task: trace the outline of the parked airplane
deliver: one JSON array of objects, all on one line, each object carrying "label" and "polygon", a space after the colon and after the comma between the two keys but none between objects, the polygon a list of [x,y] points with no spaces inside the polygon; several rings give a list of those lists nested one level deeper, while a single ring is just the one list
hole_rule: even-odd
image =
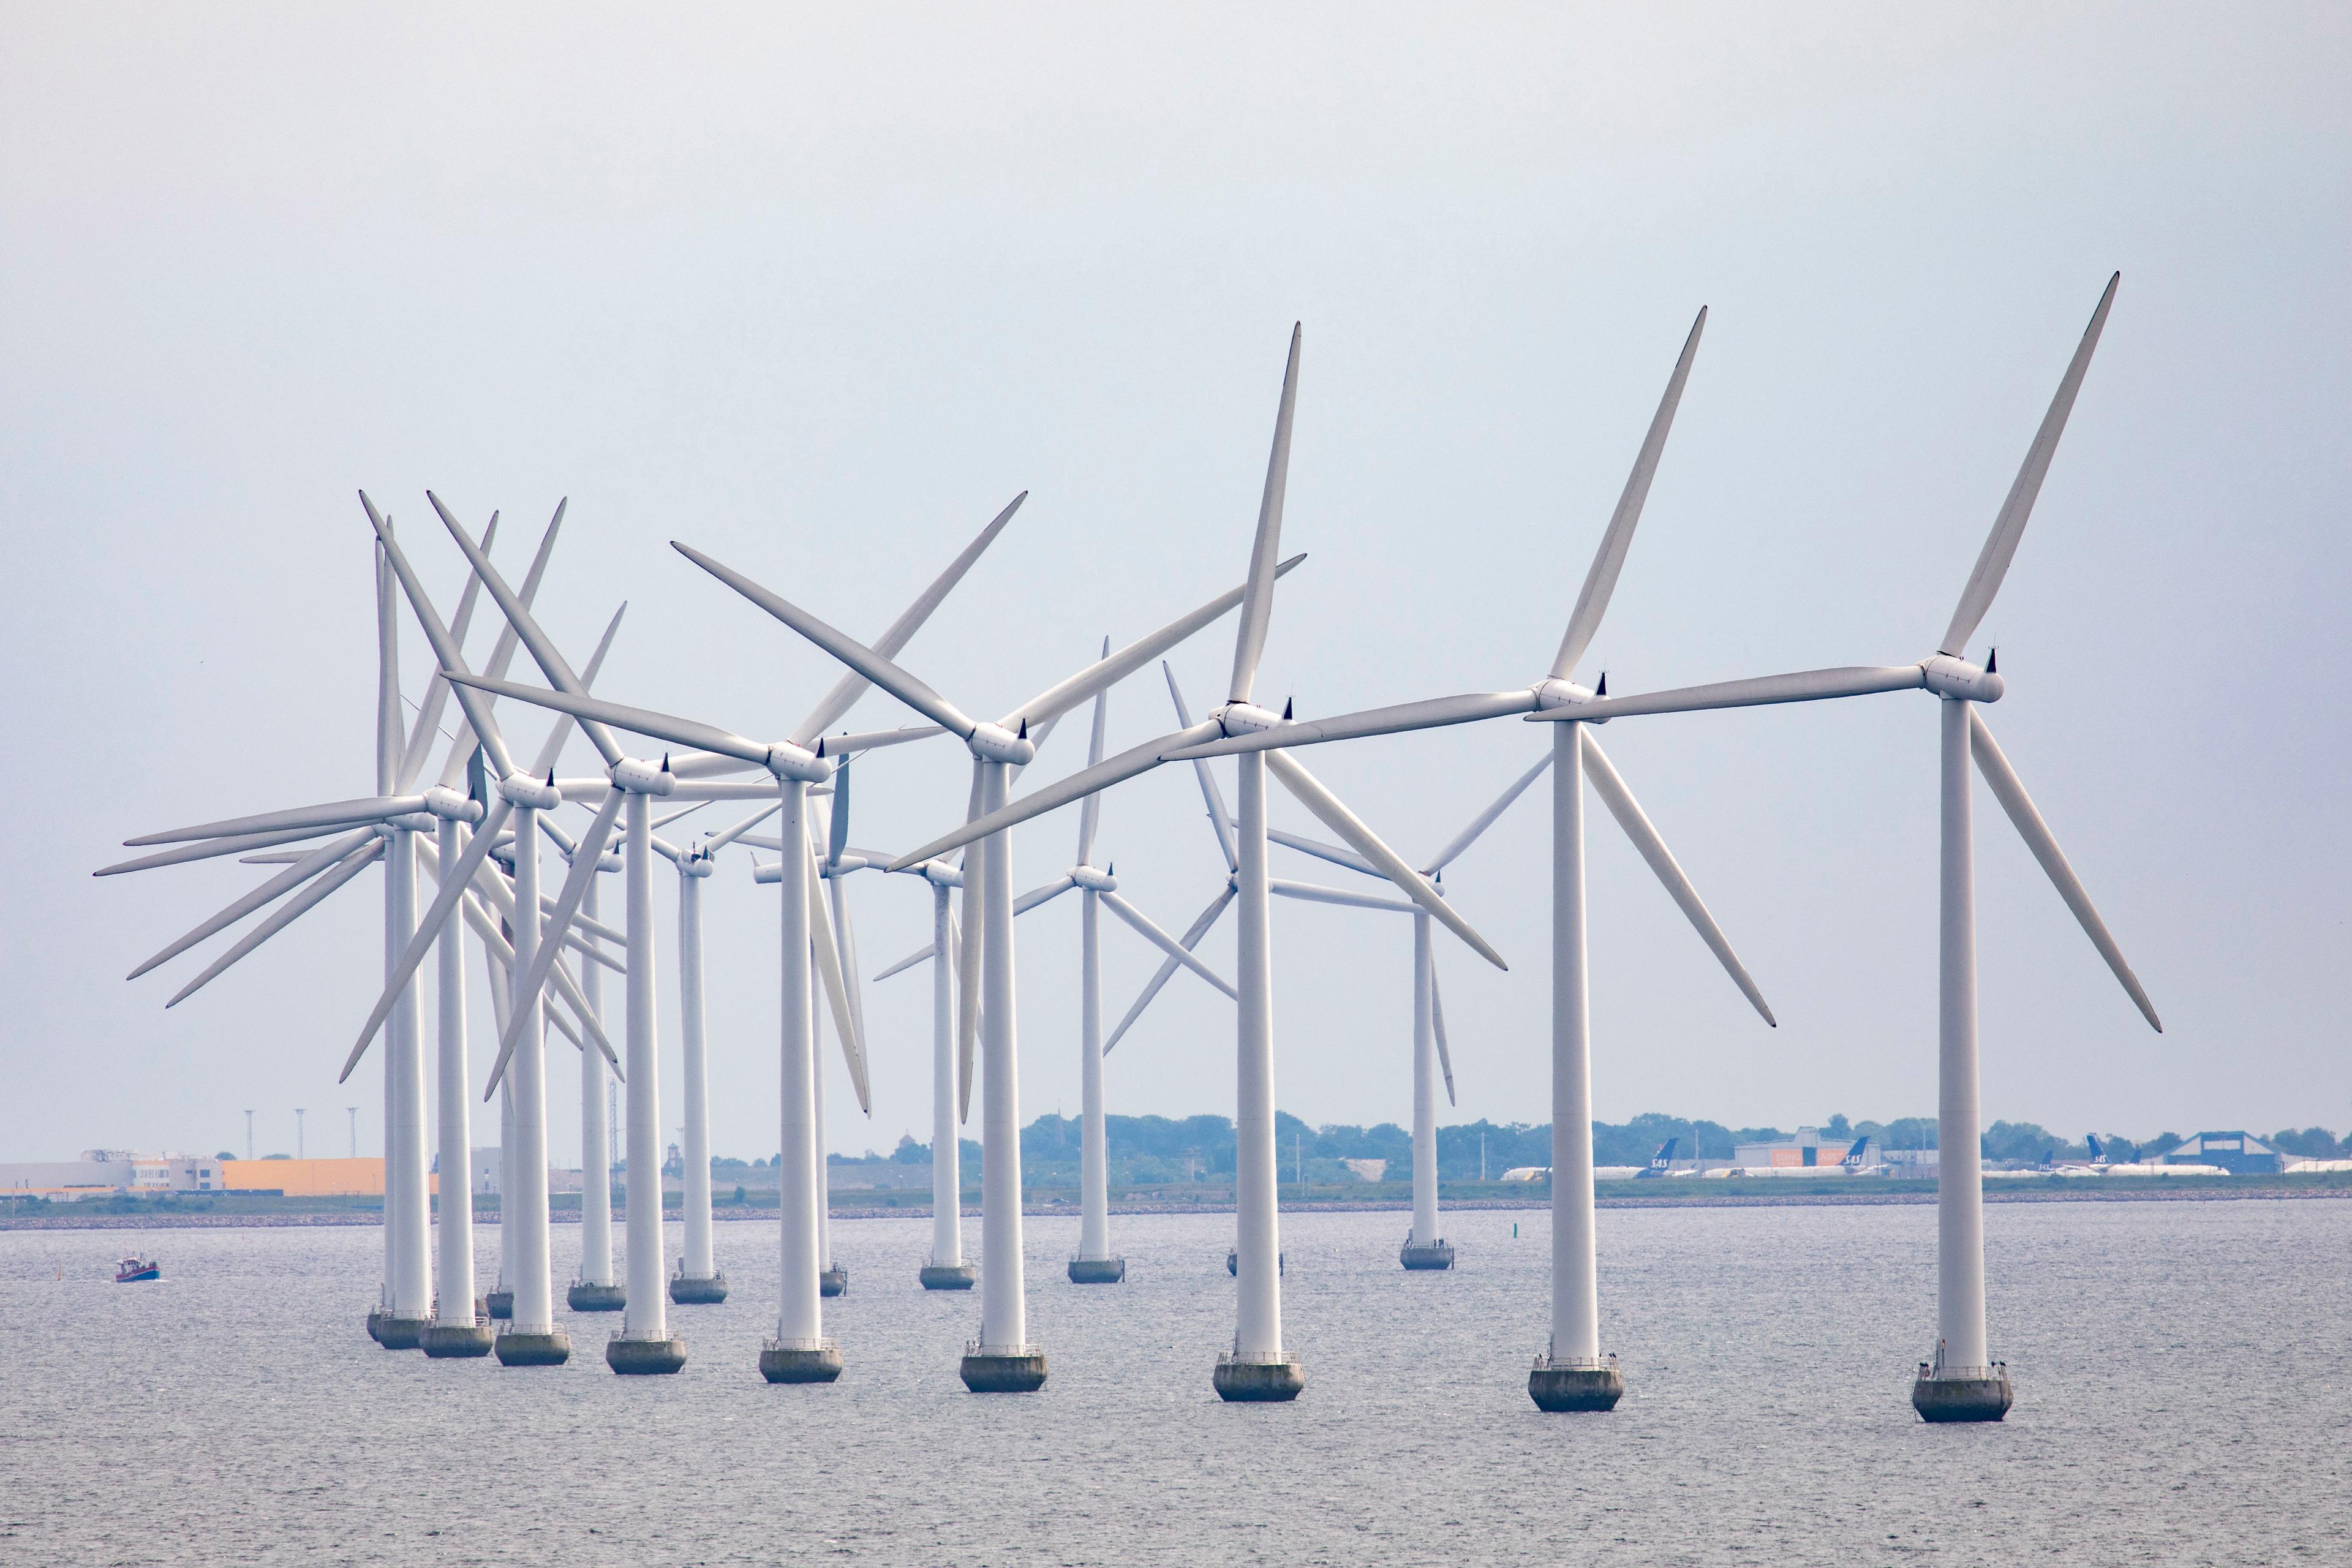
[{"label": "parked airplane", "polygon": [[1678,1137],[1670,1137],[1656,1151],[1646,1168],[1636,1173],[1636,1179],[1663,1177],[1668,1173],[1675,1151],[1678,1144]]}]

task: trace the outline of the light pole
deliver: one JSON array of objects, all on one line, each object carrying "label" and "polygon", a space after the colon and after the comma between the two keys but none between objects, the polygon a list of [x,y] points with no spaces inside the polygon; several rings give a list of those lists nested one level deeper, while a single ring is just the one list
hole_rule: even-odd
[{"label": "light pole", "polygon": [[254,1158],[253,1130],[253,1117],[255,1113],[252,1109],[247,1109],[244,1113],[247,1121],[247,1159],[249,1163]]},{"label": "light pole", "polygon": [[352,1159],[357,1159],[356,1143],[356,1121],[357,1107],[346,1107],[350,1119],[350,1154]]}]

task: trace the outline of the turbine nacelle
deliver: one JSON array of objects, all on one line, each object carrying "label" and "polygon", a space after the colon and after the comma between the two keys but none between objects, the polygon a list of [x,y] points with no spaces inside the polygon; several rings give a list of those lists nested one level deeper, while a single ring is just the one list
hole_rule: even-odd
[{"label": "turbine nacelle", "polygon": [[762,764],[779,780],[793,780],[807,784],[821,784],[830,781],[835,765],[822,755],[785,741],[768,747]]},{"label": "turbine nacelle", "polygon": [[667,765],[667,759],[658,764],[625,757],[612,764],[607,771],[607,777],[614,787],[633,793],[658,796],[668,796],[676,786],[676,778]]},{"label": "turbine nacelle", "polygon": [[1115,878],[1101,870],[1088,866],[1079,866],[1070,869],[1066,874],[1076,889],[1099,893],[1116,892],[1118,885]]},{"label": "turbine nacelle", "polygon": [[1025,721],[1020,733],[1016,733],[992,722],[982,722],[975,725],[967,742],[972,754],[982,761],[1014,765],[1025,765],[1036,756],[1036,745],[1027,737]]},{"label": "turbine nacelle", "polygon": [[518,773],[500,779],[497,786],[501,796],[514,807],[543,812],[552,811],[562,804],[563,795],[551,777],[542,781]]},{"label": "turbine nacelle", "polygon": [[912,868],[920,874],[928,883],[935,887],[959,889],[963,886],[963,876],[959,868],[941,860],[932,859]]},{"label": "turbine nacelle", "polygon": [[1923,687],[1941,697],[1982,703],[1998,702],[2005,689],[2005,683],[1995,669],[1940,652],[1921,664]]},{"label": "turbine nacelle", "polygon": [[1546,711],[1593,701],[1601,695],[1592,689],[1565,679],[1548,679],[1529,688],[1535,699],[1537,711]]},{"label": "turbine nacelle", "polygon": [[1206,715],[1210,721],[1218,724],[1227,737],[1258,732],[1271,729],[1286,721],[1285,716],[1246,701],[1232,701]]},{"label": "turbine nacelle", "polygon": [[465,794],[436,784],[424,793],[425,810],[436,819],[479,825],[485,815],[483,805]]}]

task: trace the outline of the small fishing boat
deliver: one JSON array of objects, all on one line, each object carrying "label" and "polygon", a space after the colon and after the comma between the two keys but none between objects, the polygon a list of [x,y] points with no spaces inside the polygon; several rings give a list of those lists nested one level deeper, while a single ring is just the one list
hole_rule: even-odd
[{"label": "small fishing boat", "polygon": [[121,1283],[152,1281],[160,1279],[160,1260],[144,1260],[134,1257],[120,1260],[115,1282]]}]

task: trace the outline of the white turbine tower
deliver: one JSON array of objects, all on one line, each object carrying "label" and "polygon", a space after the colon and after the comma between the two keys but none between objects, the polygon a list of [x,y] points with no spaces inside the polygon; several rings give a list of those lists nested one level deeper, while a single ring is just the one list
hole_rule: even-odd
[{"label": "white turbine tower", "polygon": [[[959,1372],[973,1392],[1031,1392],[1042,1385],[1047,1372],[1044,1348],[1027,1341],[1022,1243],[1019,1112],[1014,1023],[1014,969],[1009,841],[1000,834],[972,833],[968,826],[953,842],[983,841],[963,867],[965,919],[961,962],[961,1099],[969,1107],[971,1040],[982,1033],[986,1096],[982,1143],[983,1314],[980,1336],[967,1346]],[[1232,590],[1171,625],[1071,676],[992,723],[973,720],[879,649],[866,647],[719,562],[675,541],[686,556],[866,679],[965,742],[974,762],[967,823],[1002,807],[1012,773],[1034,759],[1038,742],[1059,717],[1242,603],[1245,589]],[[1261,564],[1262,594],[1301,557],[1277,565],[1270,548]],[[889,869],[901,870],[952,845],[894,861]]]},{"label": "white turbine tower", "polygon": [[[824,906],[808,872],[808,791],[831,778],[834,756],[935,733],[923,728],[822,741],[822,732],[862,695],[868,682],[854,672],[837,682],[789,740],[763,744],[698,722],[594,700],[558,676],[561,660],[541,659],[557,690],[542,690],[478,679],[445,663],[451,679],[468,688],[507,695],[576,717],[593,738],[613,727],[698,750],[671,763],[687,773],[765,769],[773,779],[782,813],[783,875],[782,965],[782,1173],[780,1178],[781,1295],[778,1331],[761,1354],[761,1373],[772,1382],[831,1382],[842,1369],[839,1348],[822,1333],[818,1252],[821,1132],[815,1118],[814,1056],[810,1002],[810,957],[815,932],[828,932],[815,950],[863,1103],[868,1102],[863,1059],[843,992]],[[885,634],[880,643],[895,651],[905,645],[1010,520],[1022,500],[1016,496]],[[658,1150],[650,1143],[643,1161],[632,1148],[631,1180],[645,1167],[658,1180]],[[649,918],[631,922],[633,957],[642,930],[650,942]],[[577,903],[560,900],[554,927],[561,931]],[[646,1206],[658,1226],[658,1187],[648,1206],[631,1202],[632,1217]],[[609,828],[614,796],[608,795],[598,821]],[[632,1235],[633,1285],[637,1253]],[[658,1240],[648,1251],[658,1265]],[[632,1313],[640,1293],[632,1288]]]},{"label": "white turbine tower", "polygon": [[[1443,923],[1500,968],[1503,960],[1435,891],[1295,760],[1277,751],[1249,753],[1240,763],[1240,833],[1237,847],[1239,1002],[1236,1050],[1236,1210],[1237,1325],[1232,1351],[1218,1357],[1213,1384],[1228,1400],[1289,1400],[1304,1386],[1303,1366],[1282,1343],[1265,819],[1265,777],[1270,773],[1322,821]],[[1272,609],[1299,361],[1300,333],[1294,328],[1237,634],[1229,698],[1199,726],[1155,739],[1006,805],[1001,789],[977,801],[976,820],[893,863],[896,870],[976,839],[1000,845],[1009,826],[1156,767],[1193,745],[1272,728],[1283,721],[1251,700]],[[992,900],[1003,898],[996,861],[983,858]],[[1010,1013],[1009,972],[1003,1007],[989,1004],[996,1016]]]},{"label": "white turbine tower", "polygon": [[[1163,953],[1169,965],[1187,967],[1231,998],[1235,989],[1119,894],[1115,876],[1092,865],[1091,855],[1099,823],[1099,795],[1087,797],[1082,809],[1076,860],[1065,874],[1015,900],[1012,910],[1015,919],[1074,889],[1081,890],[1080,1019],[1081,1089],[1081,1234],[1078,1252],[1067,1262],[1068,1279],[1077,1284],[1119,1283],[1125,1279],[1125,1258],[1110,1254],[1108,1242],[1107,1145],[1102,1076],[1103,1040],[1100,1016],[1099,908],[1106,907]],[[1108,690],[1096,695],[1087,765],[1101,763],[1106,731]],[[877,982],[939,955],[948,939],[935,931],[935,942],[877,975]],[[1106,637],[1102,652],[1107,658],[1111,651]]]},{"label": "white turbine tower", "polygon": [[1934,654],[1915,665],[1821,669],[1596,701],[1591,713],[1601,718],[1820,700],[1912,689],[1927,689],[1941,699],[1938,1121],[1938,1329],[1933,1359],[1918,1363],[1913,1405],[1930,1422],[1999,1420],[2013,1400],[2006,1366],[1990,1356],[1985,1317],[1972,825],[1968,772],[1971,759],[2071,911],[2151,1028],[2162,1031],[2158,1014],[1977,707],[2000,699],[2005,686],[1990,656],[1981,668],[1965,658],[1965,646],[1990,609],[2017,548],[2113,303],[2120,274],[2111,279],[2072,358]]}]

